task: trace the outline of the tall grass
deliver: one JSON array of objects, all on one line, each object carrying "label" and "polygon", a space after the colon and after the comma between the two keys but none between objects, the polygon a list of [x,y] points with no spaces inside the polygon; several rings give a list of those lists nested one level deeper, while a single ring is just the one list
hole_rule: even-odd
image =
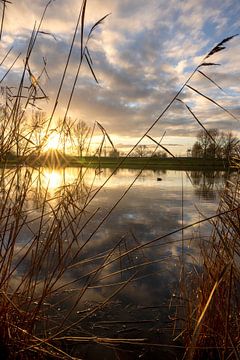
[{"label": "tall grass", "polygon": [[239,300],[240,281],[239,274],[240,225],[239,211],[240,191],[239,172],[239,153],[235,153],[236,163],[233,157],[233,165],[236,171],[227,181],[226,186],[222,194],[221,200],[218,211],[218,216],[212,222],[214,229],[207,244],[202,243],[203,272],[194,278],[194,283],[192,288],[196,291],[190,296],[191,306],[188,315],[188,321],[185,334],[187,347],[186,356],[190,359],[203,359],[207,357],[210,359],[239,359],[240,345],[239,329],[240,331]]},{"label": "tall grass", "polygon": [[[140,176],[144,166],[122,194],[101,219],[90,225],[100,210],[91,208],[94,200],[124,161],[120,161],[118,165],[97,189],[94,185],[97,169],[90,185],[86,185],[87,170],[81,169],[78,177],[72,185],[65,184],[53,195],[49,190],[51,184],[42,184],[42,169],[28,168],[20,166],[16,169],[9,168],[4,160],[10,152],[15,151],[19,160],[23,159],[28,164],[36,165],[36,156],[40,156],[50,134],[54,115],[58,106],[77,36],[80,36],[79,61],[67,102],[66,110],[60,126],[61,135],[65,139],[67,132],[71,133],[72,123],[68,124],[68,113],[82,64],[85,59],[93,78],[97,81],[89,48],[91,35],[106,17],[105,16],[94,24],[86,36],[84,36],[87,0],[82,0],[65,65],[50,117],[46,121],[40,117],[36,117],[34,125],[31,129],[23,128],[25,110],[30,106],[38,109],[38,100],[47,99],[46,91],[41,87],[41,76],[47,71],[45,62],[39,77],[34,76],[34,71],[31,67],[31,60],[46,12],[52,1],[48,1],[38,24],[35,25],[30,37],[20,81],[15,92],[6,86],[6,102],[2,109],[1,126],[2,130],[1,145],[1,158],[3,166],[0,176],[1,192],[0,215],[0,317],[1,321],[0,336],[0,347],[6,359],[73,359],[72,344],[100,344],[112,348],[117,352],[125,343],[134,348],[152,346],[158,348],[171,346],[169,344],[149,343],[147,338],[111,338],[97,335],[80,327],[105,307],[129,284],[142,277],[141,269],[150,265],[154,262],[146,258],[143,250],[162,241],[161,246],[168,244],[166,238],[177,233],[182,233],[181,243],[183,248],[184,230],[208,220],[212,221],[215,229],[211,239],[211,248],[203,248],[204,270],[197,290],[199,303],[189,302],[187,327],[184,333],[188,357],[193,358],[202,355],[209,347],[214,348],[226,358],[237,358],[239,343],[239,331],[237,294],[239,289],[239,182],[238,178],[228,182],[218,213],[210,218],[201,220],[193,224],[182,224],[181,228],[142,244],[135,237],[130,245],[123,237],[103,252],[91,256],[86,253],[87,246]],[[191,108],[179,98],[183,90],[187,87],[200,96],[206,98],[231,116],[236,117],[212,99],[201,93],[190,85],[191,80],[197,72],[204,75],[200,68],[216,65],[207,60],[215,53],[224,49],[223,45],[234,37],[230,37],[217,44],[196,68],[171,101],[126,155],[127,158],[146,136],[156,145],[155,151],[159,147],[173,156],[160,142],[150,137],[149,133],[175,101],[180,101],[192,115],[195,121],[208,132]],[[113,278],[110,292],[99,302],[86,306],[86,300],[92,289],[98,287],[103,288],[105,278]],[[99,155],[102,155],[103,143],[106,139],[114,146],[109,135],[102,125],[98,124],[103,136],[103,141],[99,148]],[[42,125],[46,125],[44,136],[35,141],[35,130]],[[215,327],[216,323],[222,321],[222,331]],[[70,275],[78,270],[78,277],[73,280]],[[179,345],[172,344],[172,349],[178,349]],[[67,302],[71,303],[68,309],[63,305]],[[211,306],[217,317],[212,317]],[[3,11],[1,33],[3,29],[4,15]],[[165,262],[173,259],[164,257]],[[4,11],[7,0],[3,1]],[[91,225],[91,231],[85,232]]]}]

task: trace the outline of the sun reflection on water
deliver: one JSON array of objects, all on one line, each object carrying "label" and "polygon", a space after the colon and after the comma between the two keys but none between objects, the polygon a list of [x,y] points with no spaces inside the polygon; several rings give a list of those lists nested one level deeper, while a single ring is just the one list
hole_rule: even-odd
[{"label": "sun reflection on water", "polygon": [[50,190],[56,190],[60,187],[64,185],[64,177],[62,171],[54,169],[44,169],[42,173],[43,177],[42,176],[43,185],[44,187],[49,189]]}]

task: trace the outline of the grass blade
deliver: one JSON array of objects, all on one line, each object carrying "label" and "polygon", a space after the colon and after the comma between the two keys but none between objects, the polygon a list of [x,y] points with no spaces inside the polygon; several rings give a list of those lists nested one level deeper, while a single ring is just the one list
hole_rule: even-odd
[{"label": "grass blade", "polygon": [[185,105],[185,106],[194,118],[207,134],[208,134],[209,138],[211,138],[211,139],[215,144],[215,140],[209,132],[204,126],[201,122],[193,112],[189,106],[183,101],[180,99],[176,99],[179,101]]},{"label": "grass blade", "polygon": [[91,61],[88,57],[86,53],[84,54],[85,56],[86,61],[87,59],[87,63],[91,72],[93,76],[95,81],[97,82],[95,83],[99,83],[96,76],[92,66],[91,63]]},{"label": "grass blade", "polygon": [[240,120],[228,110],[222,106],[217,102],[211,98],[206,95],[205,95],[198,90],[187,84],[186,86],[193,91],[200,95],[208,100],[213,103],[227,113],[233,118],[234,118],[234,119],[239,121]]},{"label": "grass blade", "polygon": [[201,71],[199,70],[197,71],[211,82],[217,87],[221,90],[224,91],[218,84],[204,73]]}]

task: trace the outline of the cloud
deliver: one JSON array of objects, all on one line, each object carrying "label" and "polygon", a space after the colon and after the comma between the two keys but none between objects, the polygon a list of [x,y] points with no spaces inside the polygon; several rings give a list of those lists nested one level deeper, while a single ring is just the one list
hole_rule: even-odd
[{"label": "cloud", "polygon": [[[239,24],[240,5],[237,0],[221,4],[215,0],[204,0],[200,2],[196,0],[181,1],[171,0],[167,2],[152,0],[147,2],[138,0],[126,0],[119,2],[93,0],[88,3],[86,15],[86,31],[100,18],[111,11],[111,14],[97,29],[89,43],[94,69],[100,84],[96,85],[86,64],[82,67],[70,109],[69,115],[83,118],[89,122],[97,120],[107,127],[109,132],[120,137],[125,136],[140,137],[164,109],[205,54],[218,42],[235,32]],[[47,60],[47,68],[51,80],[43,77],[41,81],[50,97],[50,102],[42,104],[45,110],[49,112],[53,104],[65,65],[80,5],[76,0],[69,2],[61,0],[51,3],[42,26],[43,30],[56,36],[40,34],[30,61],[32,69],[39,74],[43,65],[43,58]],[[191,83],[217,99],[239,116],[239,111],[236,106],[236,97],[239,93],[239,66],[240,50],[239,39],[237,38],[226,44],[228,49],[214,56],[213,61],[220,62],[222,66],[201,69],[224,88],[227,94],[217,93],[204,76],[196,75]],[[3,48],[7,49],[13,44],[13,52],[11,60],[21,51],[23,59],[34,22],[40,18],[44,5],[42,1],[21,0],[7,7],[7,15],[4,27]],[[174,104],[156,126],[155,135],[166,129],[172,135],[193,137],[196,132],[196,124],[181,106]],[[181,96],[200,116],[207,115],[208,121],[220,126],[221,120],[232,129],[238,129],[233,120],[223,116],[212,104],[186,90]],[[80,36],[78,32],[57,112],[59,116],[65,110],[80,58]],[[19,68],[22,64],[22,60],[16,64],[12,74],[5,81],[12,81],[19,78]],[[186,125],[189,129],[186,135]]]}]

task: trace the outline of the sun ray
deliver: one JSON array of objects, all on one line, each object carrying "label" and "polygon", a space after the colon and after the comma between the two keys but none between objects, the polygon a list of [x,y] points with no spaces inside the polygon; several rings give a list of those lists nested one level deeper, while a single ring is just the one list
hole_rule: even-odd
[{"label": "sun ray", "polygon": [[49,136],[45,145],[44,146],[44,151],[55,150],[60,150],[62,146],[61,143],[61,136],[60,134],[56,132],[52,132]]}]

